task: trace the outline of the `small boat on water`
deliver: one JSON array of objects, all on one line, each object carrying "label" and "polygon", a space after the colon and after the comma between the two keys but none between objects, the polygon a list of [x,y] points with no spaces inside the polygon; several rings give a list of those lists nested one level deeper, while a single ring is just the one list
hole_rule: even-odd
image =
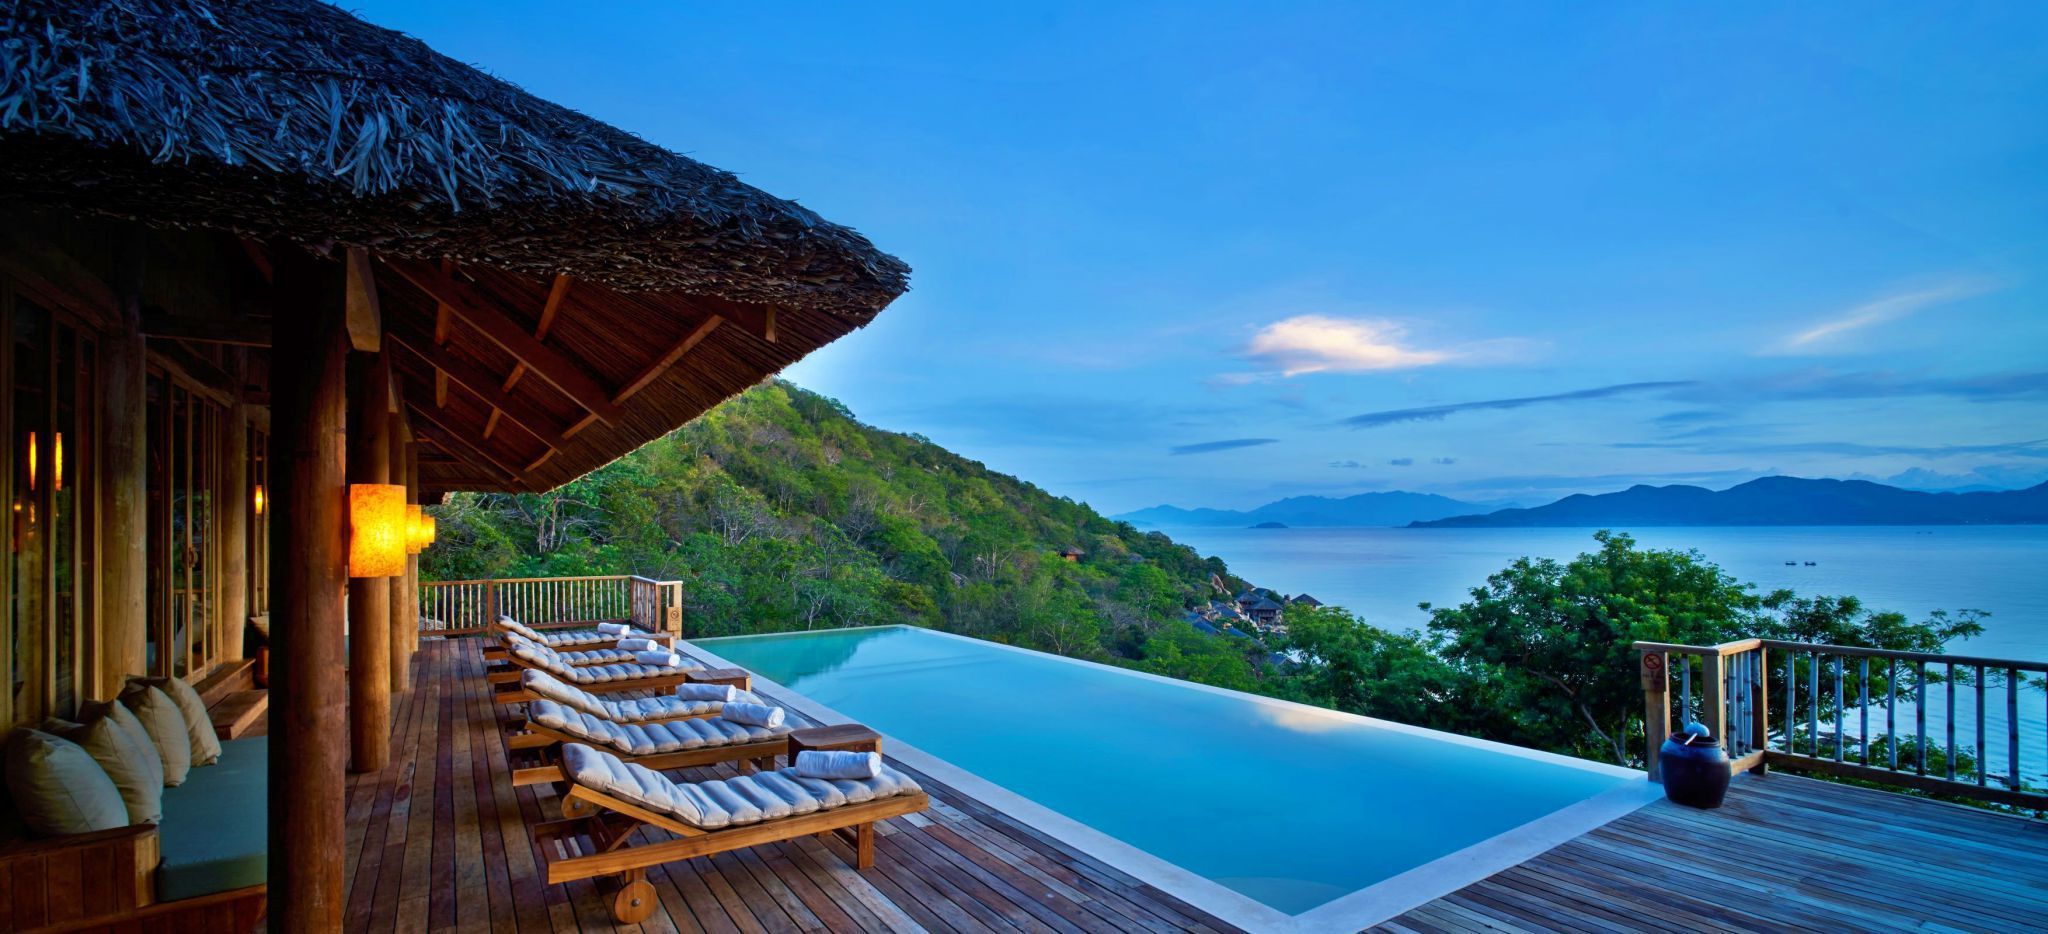
[{"label": "small boat on water", "polygon": [[1804,566],[1816,566],[1817,562],[1809,560],[1804,562]]},{"label": "small boat on water", "polygon": [[1783,563],[1787,566],[1797,566],[1798,562],[1789,560]]}]

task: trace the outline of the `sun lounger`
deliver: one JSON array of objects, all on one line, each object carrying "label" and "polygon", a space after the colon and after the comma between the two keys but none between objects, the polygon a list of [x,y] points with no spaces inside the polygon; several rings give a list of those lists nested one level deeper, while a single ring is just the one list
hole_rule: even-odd
[{"label": "sun lounger", "polygon": [[[689,673],[703,667],[687,661],[683,666],[651,666],[628,662],[605,664],[575,665],[553,649],[523,640],[509,643],[510,653],[507,659],[516,669],[545,672],[563,683],[572,684],[588,692],[609,693],[622,691],[666,689],[687,682]],[[495,700],[501,703],[518,703],[534,699],[538,696],[527,691],[523,671],[515,678],[495,674],[489,676],[496,687]]]},{"label": "sun lounger", "polygon": [[[927,809],[930,800],[912,778],[886,766],[877,778],[864,780],[822,780],[798,778],[793,768],[700,782],[680,782],[587,745],[574,743],[563,746],[559,768],[569,796],[593,807],[594,814],[538,825],[533,832],[546,860],[546,882],[556,884],[613,875],[621,885],[612,903],[615,921],[635,924],[650,917],[657,903],[654,887],[645,880],[646,869],[679,860],[830,832],[851,836],[857,870],[871,867],[874,860],[876,821]],[[656,839],[655,828],[677,835],[672,839]],[[650,832],[638,844],[633,839],[643,826]]]},{"label": "sun lounger", "polygon": [[507,653],[505,634],[511,633],[558,650],[581,649],[613,649],[622,638],[642,638],[666,642],[672,638],[667,634],[647,632],[636,629],[624,634],[607,633],[593,628],[563,629],[536,629],[508,616],[501,615],[490,623],[484,652],[487,660],[502,659]]},{"label": "sun lounger", "polygon": [[[503,637],[507,648],[522,646],[534,649],[538,654],[549,654],[564,664],[580,668],[598,665],[612,665],[634,663],[638,661],[636,652],[619,648],[603,646],[586,649],[558,649],[535,642],[515,632],[506,632]],[[487,680],[493,683],[505,683],[517,681],[522,667],[505,658],[486,669]]]},{"label": "sun lounger", "polygon": [[[515,748],[528,750],[512,771],[514,787],[561,781],[560,752],[568,744],[579,743],[608,751],[625,761],[658,771],[733,762],[765,771],[775,769],[775,757],[787,755],[789,726],[766,727],[754,726],[715,715],[681,719],[618,723],[548,699],[530,703],[526,723]],[[564,798],[564,816],[579,816],[579,799]]]}]

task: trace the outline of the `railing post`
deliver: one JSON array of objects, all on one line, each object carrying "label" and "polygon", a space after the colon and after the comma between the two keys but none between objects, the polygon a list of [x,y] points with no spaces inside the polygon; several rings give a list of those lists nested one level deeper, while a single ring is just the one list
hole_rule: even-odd
[{"label": "railing post", "polygon": [[483,583],[484,595],[484,618],[478,622],[481,626],[488,627],[498,618],[497,607],[497,591],[498,585],[496,580],[488,580]]},{"label": "railing post", "polygon": [[1645,699],[1646,769],[1650,781],[1661,783],[1662,778],[1658,755],[1660,747],[1669,734],[1669,685],[1665,652],[1646,650],[1641,653],[1640,668]]},{"label": "railing post", "polygon": [[[1768,679],[1770,674],[1768,649],[1760,645],[1756,650],[1755,675],[1751,686],[1752,704],[1751,717],[1755,749],[1767,751],[1769,744]],[[1751,771],[1759,775],[1768,774],[1768,754],[1761,756]]]},{"label": "railing post", "polygon": [[1716,651],[1711,654],[1703,655],[1702,716],[1704,724],[1725,752],[1733,753],[1726,734],[1727,721],[1725,703],[1725,693],[1726,657]]}]

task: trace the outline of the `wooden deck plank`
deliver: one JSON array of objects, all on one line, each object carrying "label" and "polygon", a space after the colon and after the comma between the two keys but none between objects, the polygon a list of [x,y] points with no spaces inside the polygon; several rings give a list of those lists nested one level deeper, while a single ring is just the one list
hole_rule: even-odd
[{"label": "wooden deck plank", "polygon": [[[500,719],[507,712],[489,696],[476,640],[427,640],[414,667],[413,688],[393,698],[393,760],[379,772],[349,778],[346,929],[353,931],[585,932],[756,934],[821,931],[1231,932],[1237,929],[930,777],[911,772],[933,797],[930,811],[881,823],[876,867],[856,872],[843,839],[811,837],[657,867],[648,872],[660,904],[640,926],[614,926],[609,917],[610,879],[546,886],[530,826],[560,816],[558,792],[546,785],[513,789]],[[1660,930],[2029,929],[2048,905],[2048,824],[1777,773],[1737,782],[1724,809],[1696,812],[1660,802],[1385,923],[1387,931]],[[677,773],[687,778],[728,777],[731,767]]]}]

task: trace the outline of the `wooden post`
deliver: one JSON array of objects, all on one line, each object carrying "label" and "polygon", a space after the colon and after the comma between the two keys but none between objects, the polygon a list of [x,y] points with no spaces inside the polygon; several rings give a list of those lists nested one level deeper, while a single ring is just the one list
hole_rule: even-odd
[{"label": "wooden post", "polygon": [[108,698],[119,692],[127,675],[155,674],[146,670],[148,553],[147,390],[146,345],[141,323],[142,246],[139,230],[122,243],[116,284],[122,326],[100,342],[103,409],[98,427],[100,434],[100,596],[97,695]]},{"label": "wooden post", "polygon": [[233,401],[227,410],[222,441],[221,502],[217,511],[221,552],[224,557],[220,587],[223,625],[223,657],[232,660],[244,657],[244,637],[248,622],[249,573],[248,560],[248,528],[251,505],[247,482],[249,450],[246,407],[241,399],[246,379],[246,352],[240,348],[233,348],[230,370],[235,378]]},{"label": "wooden post", "polygon": [[[389,758],[391,603],[392,577],[352,578],[348,581],[349,727],[351,769],[359,773],[381,770]],[[391,455],[388,357],[382,354],[351,354],[349,359],[350,419],[347,450],[347,470],[349,483],[391,483]]]},{"label": "wooden post", "polygon": [[1702,655],[1703,668],[1701,689],[1702,707],[1702,721],[1725,752],[1730,750],[1726,734],[1725,688],[1726,658],[1717,652]]},{"label": "wooden post", "polygon": [[[1769,702],[1768,679],[1770,674],[1768,649],[1760,645],[1756,650],[1756,674],[1752,688],[1752,728],[1756,749],[1767,750],[1769,745]],[[1751,770],[1755,775],[1767,775],[1769,755],[1760,756],[1756,765]]]},{"label": "wooden post", "polygon": [[1646,768],[1650,781],[1661,782],[1661,770],[1658,759],[1659,749],[1670,732],[1668,697],[1669,683],[1665,652],[1644,650],[1641,654],[1640,666],[1641,678],[1645,699]]},{"label": "wooden post", "polygon": [[[420,615],[417,601],[420,557],[413,554],[408,562],[407,608],[408,618],[413,623],[407,629],[407,653],[416,653],[420,636],[417,622]],[[417,444],[409,442],[404,449],[406,483],[408,490],[408,503],[421,504]]]},{"label": "wooden post", "polygon": [[[413,606],[413,558],[409,555],[406,571],[391,581],[387,594],[389,637],[386,645],[388,685],[392,692],[403,692],[409,688],[412,653],[417,637],[418,615]],[[386,454],[390,482],[407,485],[409,503],[415,500],[409,473],[404,431],[394,432]]]},{"label": "wooden post", "polygon": [[344,283],[340,263],[315,259],[295,244],[275,248],[272,424],[275,465],[271,494],[273,666],[269,732],[268,921],[274,931],[338,931],[343,917],[343,870],[347,846],[344,817],[347,748],[339,741],[347,728],[343,635],[347,583],[345,433],[347,339],[342,312]]}]

